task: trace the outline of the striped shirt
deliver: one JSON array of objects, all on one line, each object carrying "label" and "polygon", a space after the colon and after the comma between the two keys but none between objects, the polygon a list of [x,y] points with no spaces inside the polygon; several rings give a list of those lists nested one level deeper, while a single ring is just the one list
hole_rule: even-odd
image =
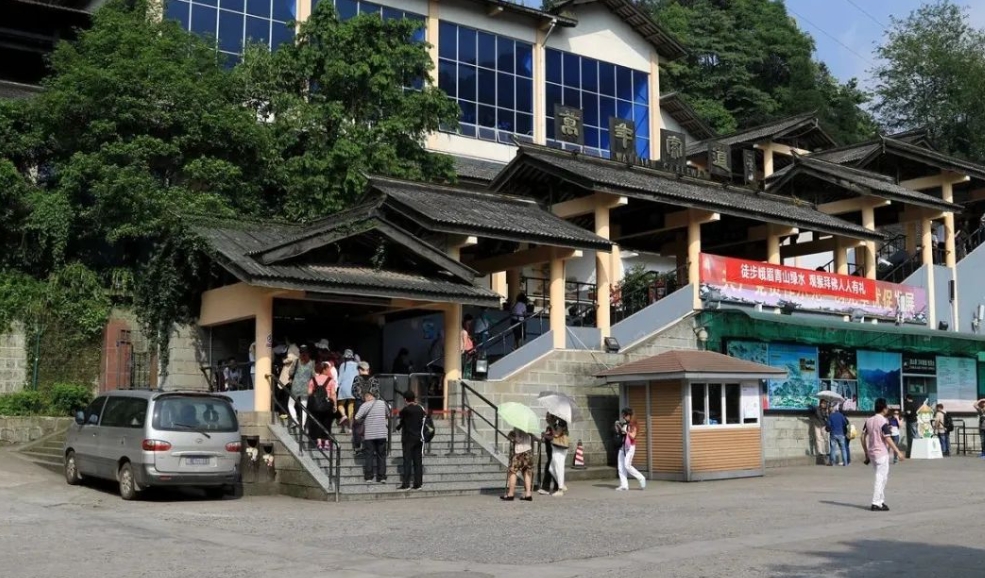
[{"label": "striped shirt", "polygon": [[375,399],[372,401],[363,403],[356,415],[355,420],[364,424],[364,431],[363,438],[368,440],[385,439],[388,437],[388,427],[387,418],[389,411],[389,407],[385,401]]}]

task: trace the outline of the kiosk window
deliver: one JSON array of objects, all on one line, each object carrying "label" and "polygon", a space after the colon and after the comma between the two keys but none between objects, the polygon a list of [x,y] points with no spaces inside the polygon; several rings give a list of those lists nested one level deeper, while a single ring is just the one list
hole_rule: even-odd
[{"label": "kiosk window", "polygon": [[691,407],[692,413],[691,426],[698,426],[735,425],[742,424],[741,413],[741,389],[739,384],[709,384],[693,383],[691,387]]}]

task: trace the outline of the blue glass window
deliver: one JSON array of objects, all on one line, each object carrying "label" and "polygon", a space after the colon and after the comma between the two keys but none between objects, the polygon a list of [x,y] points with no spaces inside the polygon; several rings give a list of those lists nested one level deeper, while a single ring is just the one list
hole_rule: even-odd
[{"label": "blue glass window", "polygon": [[[167,0],[165,16],[176,20],[187,30],[215,38],[218,50],[228,57],[241,55],[246,42],[260,42],[273,49],[286,42],[294,42],[294,29],[286,24],[296,18],[297,0]],[[238,63],[239,58],[225,58],[228,64]]]},{"label": "blue glass window", "polygon": [[638,156],[649,158],[650,146],[649,107],[649,73],[553,49],[547,48],[545,57],[547,136],[549,145],[569,149],[573,146],[557,142],[554,137],[554,105],[559,104],[582,109],[585,123],[585,152],[608,158],[610,153],[609,120],[613,116],[632,120],[636,128],[636,143]]},{"label": "blue glass window", "polygon": [[[385,7],[379,4],[363,0],[331,0],[334,4],[336,14],[339,19],[344,21],[361,14],[374,14],[379,16],[384,20],[404,18],[411,19],[419,22],[420,26],[413,35],[413,41],[424,42],[426,35],[426,29],[424,16],[390,7]],[[276,15],[278,2],[292,2],[296,0],[274,0],[274,10]],[[312,10],[316,7],[320,0],[312,0]]]},{"label": "blue glass window", "polygon": [[506,37],[476,30],[442,20],[439,24],[438,50],[439,54],[439,87],[458,103],[462,111],[459,132],[466,136],[509,143],[515,134],[530,141],[533,129],[533,94],[532,45]]}]

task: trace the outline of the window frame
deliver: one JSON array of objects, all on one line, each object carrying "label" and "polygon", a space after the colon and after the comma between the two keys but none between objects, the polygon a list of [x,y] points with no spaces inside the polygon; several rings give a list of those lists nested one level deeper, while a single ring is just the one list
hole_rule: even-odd
[{"label": "window frame", "polygon": [[[761,416],[757,416],[756,421],[747,424],[742,416],[742,409],[743,391],[741,382],[727,380],[725,381],[700,381],[688,382],[687,386],[688,406],[688,427],[692,430],[748,429],[758,428],[762,426]],[[738,391],[739,406],[738,411],[738,421],[734,423],[722,423],[714,424],[702,423],[698,424],[694,423],[695,411],[702,411],[707,421],[710,405],[710,386],[720,386],[720,398],[722,418],[727,422],[728,406],[728,392],[731,387]],[[704,394],[702,407],[695,408],[694,387],[702,387]]]},{"label": "window frame", "polygon": [[[146,415],[149,403],[146,398],[126,396],[118,396],[109,396],[102,412],[100,422],[102,426],[129,429],[143,429],[146,422]],[[110,405],[124,406],[124,419],[123,423],[105,423],[106,418],[110,413],[110,409],[116,409]],[[143,417],[138,425],[131,425],[130,421],[142,413]],[[142,407],[142,412],[138,412],[134,410],[138,405]],[[112,417],[117,418],[114,414]]]}]

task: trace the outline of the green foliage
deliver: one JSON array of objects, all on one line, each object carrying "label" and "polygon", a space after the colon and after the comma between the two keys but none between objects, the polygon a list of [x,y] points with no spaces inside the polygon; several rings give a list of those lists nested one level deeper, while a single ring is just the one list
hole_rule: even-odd
[{"label": "green foliage", "polygon": [[23,391],[0,395],[0,415],[7,416],[44,416],[63,417],[72,416],[75,412],[83,409],[90,403],[93,398],[92,388],[88,386],[60,383],[41,391]]},{"label": "green foliage", "polygon": [[814,42],[789,16],[783,3],[767,0],[641,0],[641,5],[649,10],[665,28],[680,39],[691,52],[690,56],[665,66],[664,87],[679,91],[687,96],[697,112],[722,134],[794,114],[816,110],[824,127],[836,141],[853,142],[870,137],[876,129],[872,119],[861,107],[869,99],[853,80],[841,85],[833,78],[826,66],[813,60]]},{"label": "green foliage", "polygon": [[935,3],[923,5],[905,18],[894,18],[883,43],[876,52],[882,62],[874,71],[878,101],[874,108],[882,123],[891,131],[927,127],[933,141],[944,151],[975,160],[985,159],[985,100],[981,97],[985,89],[985,31],[972,27],[967,11],[948,0],[942,0]]},{"label": "green foliage", "polygon": [[258,115],[267,119],[283,159],[276,176],[284,189],[283,216],[294,220],[321,215],[350,205],[363,193],[365,174],[378,174],[418,180],[454,180],[451,158],[427,152],[422,145],[427,135],[444,124],[455,126],[459,107],[429,82],[433,67],[426,45],[409,41],[419,23],[412,20],[383,20],[375,15],[364,15],[340,23],[329,1],[320,3],[308,20],[301,24],[296,44],[283,46],[273,54],[259,47],[250,48],[236,74]]}]

